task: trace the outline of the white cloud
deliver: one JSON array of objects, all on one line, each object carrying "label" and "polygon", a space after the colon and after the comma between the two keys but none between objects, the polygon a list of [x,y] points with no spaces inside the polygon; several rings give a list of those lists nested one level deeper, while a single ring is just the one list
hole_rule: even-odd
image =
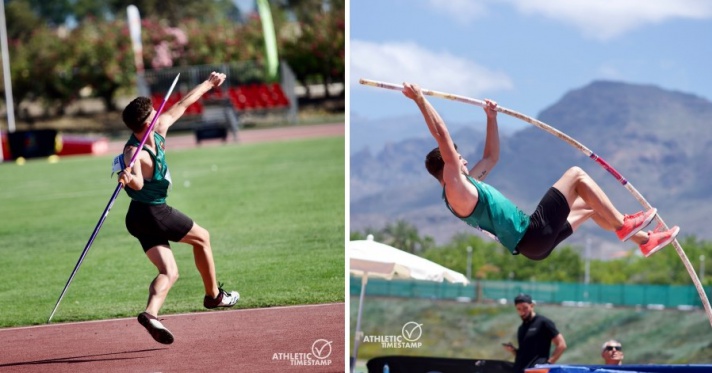
[{"label": "white cloud", "polygon": [[363,78],[397,84],[407,81],[419,84],[423,88],[476,98],[482,98],[483,94],[499,90],[506,90],[514,88],[510,78],[503,72],[495,71],[479,65],[465,58],[453,55],[447,52],[437,52],[426,49],[414,43],[400,42],[375,43],[351,39],[350,44],[350,74],[352,87],[359,86],[358,79]]},{"label": "white cloud", "polygon": [[604,41],[612,39],[629,31],[649,25],[676,19],[712,19],[712,2],[705,0],[618,0],[614,1],[592,0],[568,0],[564,1],[538,0],[509,0],[517,10],[525,14],[541,16],[559,21],[576,27],[588,38]]},{"label": "white cloud", "polygon": [[426,3],[431,9],[437,12],[442,13],[459,23],[464,24],[468,23],[481,16],[486,14],[486,6],[481,2],[469,0],[430,0]]}]

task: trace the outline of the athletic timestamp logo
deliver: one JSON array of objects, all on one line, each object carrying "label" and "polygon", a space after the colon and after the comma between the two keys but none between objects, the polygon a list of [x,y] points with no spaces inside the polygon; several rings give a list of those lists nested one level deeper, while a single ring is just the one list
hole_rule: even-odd
[{"label": "athletic timestamp logo", "polygon": [[323,360],[329,357],[331,353],[332,349],[331,350],[332,341],[328,341],[324,339],[318,339],[313,343],[311,349],[312,355],[318,359]]},{"label": "athletic timestamp logo", "polygon": [[423,324],[413,321],[409,321],[402,326],[400,335],[364,335],[362,343],[380,343],[382,348],[386,349],[387,348],[399,349],[406,348],[421,348],[423,343],[419,341],[423,334]]},{"label": "athletic timestamp logo", "polygon": [[332,352],[332,343],[334,342],[324,339],[317,339],[312,344],[309,352],[277,352],[273,354],[272,361],[289,361],[290,365],[299,366],[316,366],[331,365],[331,360],[329,358]]}]

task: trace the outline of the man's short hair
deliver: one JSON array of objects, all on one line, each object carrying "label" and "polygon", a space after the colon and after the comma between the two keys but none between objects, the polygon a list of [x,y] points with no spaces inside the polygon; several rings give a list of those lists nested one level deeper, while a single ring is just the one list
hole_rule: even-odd
[{"label": "man's short hair", "polygon": [[[442,180],[442,174],[444,166],[444,163],[439,147],[437,147],[432,150],[426,155],[425,166],[429,173],[438,180]],[[457,150],[457,146],[458,145],[454,144],[455,149]]]},{"label": "man's short hair", "polygon": [[601,348],[602,350],[603,352],[609,344],[614,344],[618,345],[622,347],[622,344],[616,340],[609,340],[605,342],[604,342]]},{"label": "man's short hair", "polygon": [[521,303],[527,303],[531,304],[534,302],[533,301],[530,295],[522,293],[521,293],[514,298],[514,303],[515,305]]},{"label": "man's short hair", "polygon": [[153,106],[150,98],[146,97],[137,97],[126,106],[122,113],[122,119],[126,126],[134,132],[139,132],[153,110]]}]

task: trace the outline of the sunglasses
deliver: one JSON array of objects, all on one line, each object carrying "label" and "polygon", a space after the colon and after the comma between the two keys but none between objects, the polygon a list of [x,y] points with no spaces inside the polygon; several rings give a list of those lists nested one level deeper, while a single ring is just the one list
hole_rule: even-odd
[{"label": "sunglasses", "polygon": [[613,350],[620,351],[622,350],[622,346],[606,346],[605,349],[607,351],[611,351]]}]

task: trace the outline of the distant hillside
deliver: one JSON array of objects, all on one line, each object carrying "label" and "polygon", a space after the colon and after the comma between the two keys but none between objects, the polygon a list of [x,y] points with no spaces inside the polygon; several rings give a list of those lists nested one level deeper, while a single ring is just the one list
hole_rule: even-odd
[{"label": "distant hillside", "polygon": [[[712,195],[712,102],[690,94],[666,90],[653,86],[604,81],[596,81],[582,88],[568,92],[560,100],[541,112],[537,118],[571,136],[605,159],[627,178],[658,211],[669,225],[680,225],[683,234],[712,240],[712,232],[704,226]],[[382,149],[367,149],[351,155],[351,231],[369,228],[381,228],[387,223],[402,219],[416,225],[421,233],[432,236],[439,242],[446,242],[457,232],[475,232],[448,212],[441,200],[441,188],[423,168],[424,155],[437,144],[430,137],[386,144]],[[592,175],[622,212],[629,213],[640,209],[639,203],[604,170],[568,144],[537,128],[531,127],[508,136],[501,135],[501,161],[486,181],[498,188],[526,211],[531,211],[546,190],[571,166],[580,166]],[[592,223],[588,223],[567,243],[580,244],[585,237],[591,237],[600,257],[631,246],[617,243],[613,234],[602,231]],[[451,131],[465,158],[474,163],[482,153],[484,125]],[[422,118],[413,118],[413,125],[423,125]],[[516,104],[500,103],[506,107],[517,111]],[[434,106],[438,108],[437,99],[432,99]]]}]

